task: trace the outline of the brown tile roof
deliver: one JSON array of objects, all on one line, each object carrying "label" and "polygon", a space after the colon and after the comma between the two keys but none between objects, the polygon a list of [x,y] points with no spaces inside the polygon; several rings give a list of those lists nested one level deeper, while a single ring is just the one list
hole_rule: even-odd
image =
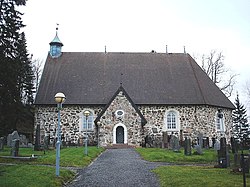
[{"label": "brown tile roof", "polygon": [[180,104],[184,105],[210,105],[228,108],[234,108],[233,104],[225,96],[219,89],[202,70],[189,54],[140,53],[109,53],[75,52],[65,52],[58,58],[52,58],[48,55],[44,69],[38,92],[36,97],[35,104],[55,104],[54,99],[54,95],[58,92],[63,92],[67,98],[65,104],[107,104],[120,85],[121,78],[120,74],[123,73],[122,80],[123,86],[135,104],[170,105]]}]

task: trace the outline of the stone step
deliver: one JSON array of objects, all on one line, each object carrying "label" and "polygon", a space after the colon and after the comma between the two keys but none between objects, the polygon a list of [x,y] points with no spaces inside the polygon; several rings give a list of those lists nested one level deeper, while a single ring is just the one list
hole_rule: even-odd
[{"label": "stone step", "polygon": [[107,149],[122,149],[135,148],[135,146],[126,144],[114,144],[112,145],[104,147]]}]

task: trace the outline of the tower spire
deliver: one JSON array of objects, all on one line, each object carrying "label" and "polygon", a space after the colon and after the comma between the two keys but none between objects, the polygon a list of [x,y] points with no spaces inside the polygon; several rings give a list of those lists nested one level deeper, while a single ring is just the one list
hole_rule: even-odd
[{"label": "tower spire", "polygon": [[61,49],[63,45],[63,44],[60,40],[58,36],[58,28],[59,24],[57,22],[56,33],[56,34],[53,40],[49,43],[50,45],[50,54],[52,58],[56,58],[60,56],[61,54]]}]

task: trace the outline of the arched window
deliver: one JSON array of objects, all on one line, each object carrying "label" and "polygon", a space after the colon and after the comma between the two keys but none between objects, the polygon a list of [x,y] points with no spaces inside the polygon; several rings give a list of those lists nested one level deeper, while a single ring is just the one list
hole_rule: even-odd
[{"label": "arched window", "polygon": [[176,116],[174,112],[169,112],[167,115],[167,128],[170,129],[176,129]]},{"label": "arched window", "polygon": [[80,127],[79,130],[82,131],[92,131],[94,128],[94,118],[95,120],[94,112],[91,110],[87,110],[91,113],[90,114],[86,120],[86,116],[83,115],[83,114],[85,110],[79,114],[80,118],[80,125],[79,123]]},{"label": "arched window", "polygon": [[215,123],[217,132],[224,132],[225,131],[224,120],[224,116],[222,112],[220,111],[218,111],[215,116]]},{"label": "arched window", "polygon": [[168,131],[179,131],[180,129],[179,116],[179,112],[173,109],[166,111],[164,120],[165,124],[165,130]]}]

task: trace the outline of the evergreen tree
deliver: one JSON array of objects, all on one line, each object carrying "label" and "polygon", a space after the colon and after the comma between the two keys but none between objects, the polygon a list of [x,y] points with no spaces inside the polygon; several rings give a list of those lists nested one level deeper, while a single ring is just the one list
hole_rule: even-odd
[{"label": "evergreen tree", "polygon": [[239,98],[239,96],[238,93],[234,103],[236,108],[234,109],[232,114],[233,120],[233,135],[235,139],[239,142],[247,141],[245,140],[248,138],[249,132],[249,127],[247,117],[247,113],[246,109],[242,103],[241,105]]},{"label": "evergreen tree", "polygon": [[0,136],[6,135],[16,129],[18,124],[26,123],[24,122],[31,116],[32,116],[30,108],[33,101],[33,74],[31,66],[31,62],[28,57],[28,53],[26,47],[26,43],[25,34],[19,30],[24,26],[21,19],[22,12],[17,11],[17,6],[22,6],[26,4],[26,0],[0,0]]}]

